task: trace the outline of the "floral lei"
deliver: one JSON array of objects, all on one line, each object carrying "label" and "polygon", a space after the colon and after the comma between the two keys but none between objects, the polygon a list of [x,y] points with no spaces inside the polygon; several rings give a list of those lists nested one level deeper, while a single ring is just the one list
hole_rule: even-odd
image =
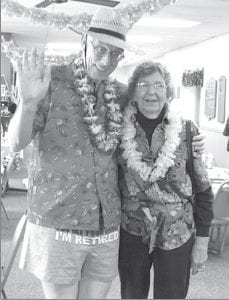
[{"label": "floral lei", "polygon": [[136,171],[144,181],[147,181],[151,183],[156,182],[160,178],[164,178],[169,168],[174,165],[175,154],[174,154],[180,142],[179,134],[182,129],[182,124],[181,119],[176,109],[173,109],[173,105],[170,103],[167,114],[168,123],[165,127],[165,142],[161,148],[157,158],[154,164],[152,165],[143,161],[143,154],[137,150],[137,143],[135,139],[136,135],[136,128],[134,124],[135,120],[136,120],[135,116],[137,111],[133,105],[129,105],[126,109],[124,113],[124,125],[122,135],[122,141],[121,146],[124,150],[122,154],[123,158],[127,161],[127,167],[128,167]]},{"label": "floral lei", "polygon": [[104,104],[106,109],[105,118],[105,123],[101,124],[99,116],[97,116],[95,110],[95,106],[97,102],[96,96],[94,94],[94,84],[92,80],[87,76],[82,56],[80,56],[74,61],[73,68],[73,72],[77,79],[75,80],[74,84],[76,87],[78,93],[82,96],[81,99],[82,104],[84,113],[83,121],[89,125],[89,131],[92,139],[99,150],[106,152],[111,151],[115,151],[116,147],[120,140],[122,125],[123,116],[120,109],[120,105],[115,101],[117,100],[116,93],[117,85],[115,84],[115,80],[111,80],[109,79],[105,81],[105,87],[103,96],[104,100]]}]

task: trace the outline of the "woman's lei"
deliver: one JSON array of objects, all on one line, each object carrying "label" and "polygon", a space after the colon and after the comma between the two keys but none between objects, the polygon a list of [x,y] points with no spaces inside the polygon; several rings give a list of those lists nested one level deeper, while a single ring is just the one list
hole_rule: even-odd
[{"label": "woman's lei", "polygon": [[89,131],[94,142],[98,149],[106,152],[111,151],[115,151],[116,147],[120,140],[122,125],[123,116],[120,109],[120,106],[117,102],[116,92],[117,86],[114,80],[109,79],[105,81],[105,87],[103,96],[104,100],[104,105],[106,110],[105,115],[105,122],[101,125],[99,116],[97,116],[95,110],[95,106],[97,102],[96,96],[94,94],[94,84],[92,80],[87,76],[82,57],[78,57],[75,61],[73,65],[73,72],[77,79],[76,79],[74,83],[77,89],[77,91],[81,96],[81,100],[83,108],[84,115],[83,121],[89,125]]},{"label": "woman's lei", "polygon": [[174,109],[172,104],[169,105],[167,115],[168,123],[165,127],[165,142],[161,148],[157,158],[155,162],[151,165],[148,163],[143,161],[143,153],[137,151],[136,130],[135,122],[136,118],[135,117],[137,110],[133,105],[129,105],[126,109],[124,113],[124,123],[121,142],[122,140],[121,146],[124,150],[122,154],[123,158],[127,161],[127,167],[128,167],[136,171],[144,181],[147,181],[151,183],[156,182],[160,178],[164,178],[169,168],[174,165],[175,154],[174,154],[180,142],[180,138],[179,135],[182,129],[182,125],[181,118],[178,113],[176,109]]}]

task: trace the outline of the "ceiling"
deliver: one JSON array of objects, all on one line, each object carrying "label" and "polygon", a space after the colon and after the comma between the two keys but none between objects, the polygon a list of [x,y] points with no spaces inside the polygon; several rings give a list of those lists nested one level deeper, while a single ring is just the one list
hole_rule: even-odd
[{"label": "ceiling", "polygon": [[[157,58],[171,51],[191,45],[222,35],[229,33],[229,0],[178,0],[174,5],[165,7],[156,14],[151,16],[145,15],[134,25],[129,34],[128,41],[132,43],[139,48],[143,49],[146,57]],[[2,32],[7,32],[12,33],[12,37],[16,43],[26,46],[31,46],[44,47],[47,43],[62,43],[63,48],[67,48],[73,51],[80,42],[80,36],[67,29],[62,31],[55,30],[47,27],[30,23],[26,20],[15,18],[10,18],[3,15],[1,20]],[[67,3],[59,4],[53,4],[44,9],[50,12],[57,13],[61,12],[70,15],[78,14],[84,11],[88,13],[92,13],[99,6],[91,4],[87,4],[74,1],[68,1]],[[16,1],[25,6],[33,6],[42,1],[36,0],[18,0]],[[133,0],[120,0],[121,4],[128,3],[133,3]],[[131,62],[130,58],[126,63]],[[72,47],[68,43],[71,43]],[[58,44],[58,47],[62,46]]]}]

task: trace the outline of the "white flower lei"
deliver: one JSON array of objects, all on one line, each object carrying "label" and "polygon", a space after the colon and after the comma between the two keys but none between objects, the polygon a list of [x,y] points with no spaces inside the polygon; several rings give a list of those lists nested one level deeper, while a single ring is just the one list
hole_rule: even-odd
[{"label": "white flower lei", "polygon": [[116,147],[120,140],[122,125],[123,116],[120,109],[120,105],[117,103],[115,103],[117,99],[116,94],[116,86],[114,81],[108,80],[105,81],[105,87],[103,96],[104,98],[104,104],[106,109],[105,120],[105,124],[99,124],[99,118],[96,114],[95,107],[97,100],[94,94],[94,89],[92,80],[89,79],[86,73],[82,57],[78,57],[75,61],[73,72],[77,78],[74,83],[80,95],[82,96],[81,99],[82,104],[85,115],[83,119],[89,126],[89,131],[98,149],[99,149],[105,152],[111,151],[115,151]]},{"label": "white flower lei", "polygon": [[175,157],[174,153],[180,142],[179,134],[182,129],[182,125],[181,118],[177,111],[171,103],[167,113],[168,123],[165,127],[165,142],[161,149],[155,162],[152,167],[147,163],[143,161],[143,154],[136,150],[137,146],[137,143],[135,139],[136,135],[136,129],[134,125],[135,115],[137,111],[135,107],[131,105],[127,107],[124,113],[124,123],[122,135],[122,141],[121,146],[124,150],[122,154],[123,158],[127,161],[127,167],[128,167],[136,171],[144,181],[147,181],[152,183],[165,176],[169,168],[174,165],[174,161]]}]

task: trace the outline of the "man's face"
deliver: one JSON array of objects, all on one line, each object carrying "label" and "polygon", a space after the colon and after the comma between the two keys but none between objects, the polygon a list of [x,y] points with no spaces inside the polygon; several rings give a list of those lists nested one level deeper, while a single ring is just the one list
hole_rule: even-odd
[{"label": "man's face", "polygon": [[101,42],[99,40],[91,38],[89,35],[87,38],[87,50],[86,54],[87,72],[90,77],[94,80],[96,80],[96,81],[105,79],[115,70],[117,66],[119,61],[123,58],[123,50],[114,46]]}]

